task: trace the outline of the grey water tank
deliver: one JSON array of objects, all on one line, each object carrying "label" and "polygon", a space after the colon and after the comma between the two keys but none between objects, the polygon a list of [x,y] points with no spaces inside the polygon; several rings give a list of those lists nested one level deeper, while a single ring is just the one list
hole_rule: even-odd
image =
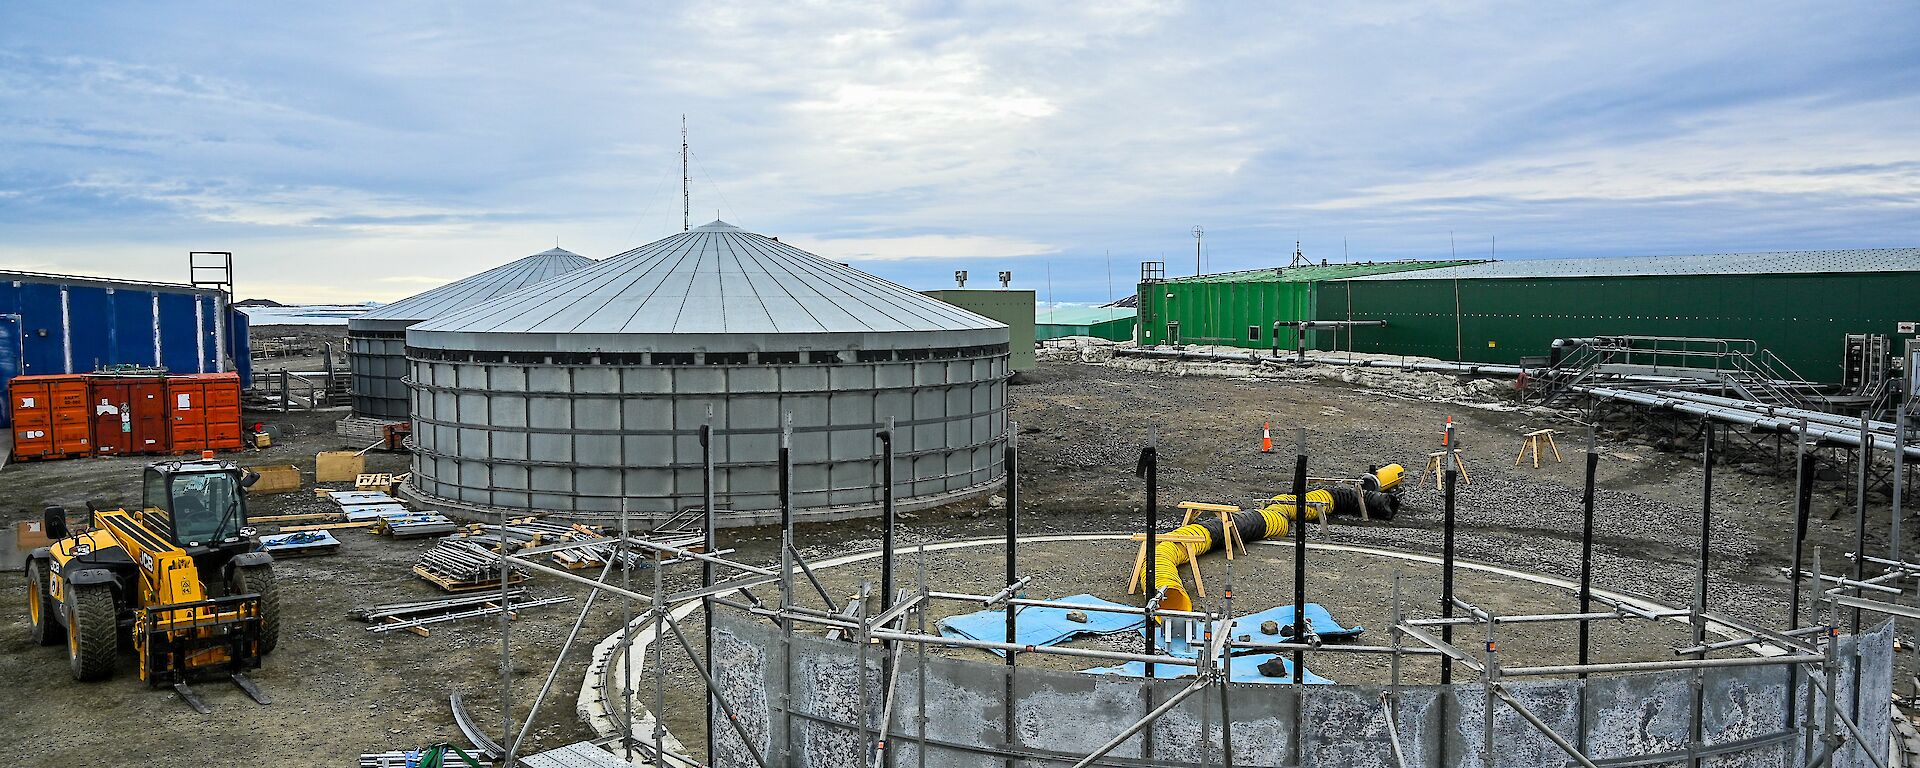
[{"label": "grey water tank", "polygon": [[593,260],[557,247],[371,310],[348,320],[348,356],[354,415],[363,417],[403,421],[409,414],[410,393],[406,385],[405,332],[412,324],[485,301],[594,263]]},{"label": "grey water tank", "polygon": [[766,523],[778,508],[778,450],[786,417],[790,417],[796,505],[815,518],[867,514],[881,499],[877,430],[894,420],[898,497],[905,508],[931,505],[985,491],[1003,475],[1009,331],[1005,325],[717,220],[515,293],[413,326],[407,333],[413,404],[415,454],[409,492],[436,503],[603,519],[621,510],[657,520],[702,504],[700,429],[711,413],[721,525]]}]

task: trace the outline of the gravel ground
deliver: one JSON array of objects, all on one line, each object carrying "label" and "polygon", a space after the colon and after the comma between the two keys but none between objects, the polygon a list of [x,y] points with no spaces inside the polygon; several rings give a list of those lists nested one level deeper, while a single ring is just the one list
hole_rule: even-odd
[{"label": "gravel ground", "polygon": [[[1576,428],[1564,420],[1507,405],[1413,400],[1408,392],[1463,401],[1487,389],[1432,376],[1417,387],[1395,377],[1349,381],[1319,374],[1186,376],[1051,361],[1011,389],[1022,452],[1023,530],[1031,533],[1140,530],[1143,485],[1132,473],[1141,444],[1158,435],[1163,503],[1240,500],[1284,491],[1290,480],[1292,429],[1306,427],[1311,475],[1354,476],[1376,463],[1402,462],[1413,480],[1449,414],[1460,427],[1472,483],[1460,489],[1458,546],[1462,558],[1568,577],[1577,569],[1582,440],[1562,439],[1567,462],[1513,467],[1521,433],[1543,427]],[[0,729],[28,736],[0,744],[0,764],[238,765],[270,751],[302,764],[339,764],[357,754],[458,739],[444,700],[449,689],[466,689],[477,721],[498,724],[499,633],[492,623],[472,621],[435,627],[431,637],[370,633],[344,615],[353,605],[423,599],[436,593],[406,570],[429,541],[397,541],[346,530],[341,554],[282,563],[287,627],[281,647],[255,676],[277,703],[260,708],[228,685],[199,685],[216,714],[198,717],[171,695],[139,685],[129,657],[113,682],[83,685],[70,681],[61,653],[27,643],[20,580],[6,583],[0,615],[0,679],[31,688],[0,708]],[[1602,441],[1596,582],[1683,604],[1690,599],[1700,496],[1696,457],[1630,442]],[[1716,475],[1710,602],[1716,609],[1761,622],[1783,620],[1785,579],[1771,568],[1786,561],[1791,533],[1791,481],[1754,455],[1726,463]],[[0,522],[36,518],[41,504],[123,500],[136,491],[139,459],[92,459],[7,466]],[[1035,595],[1086,592],[1121,600],[1128,551],[1034,550],[1023,558]],[[531,610],[513,625],[515,717],[523,717],[581,603]],[[542,748],[589,736],[572,711],[588,646],[621,626],[621,602],[597,603],[535,727]],[[1429,488],[1409,490],[1403,512],[1392,524],[1337,525],[1321,540],[1438,553],[1441,519],[1439,497]],[[1315,594],[1377,632],[1390,567],[1314,561]],[[314,451],[339,447],[330,425],[340,414],[248,414],[282,428],[281,444],[237,457],[244,464],[293,463],[310,470]],[[1004,521],[984,500],[903,517],[903,543],[997,536]],[[1852,544],[1851,491],[1845,483],[1822,483],[1811,539],[1826,550],[1829,571]],[[1263,551],[1236,573],[1236,610],[1282,602],[1291,588],[1287,555]],[[878,547],[879,527],[870,520],[801,527],[797,537],[809,554],[840,554]],[[1571,604],[1552,590],[1463,582],[1463,594],[1505,611]],[[998,559],[972,560],[935,558],[932,577],[939,586],[986,590],[998,577]],[[774,530],[724,531],[721,542],[747,561],[772,562]],[[688,743],[698,744],[698,698],[682,693],[668,707],[667,720]],[[304,491],[254,500],[253,514],[306,512],[319,503]],[[1607,647],[1665,657],[1672,638],[1656,635],[1601,640]],[[1342,659],[1314,670],[1347,682],[1377,673]],[[1432,603],[1431,576],[1409,567],[1410,601]],[[1885,507],[1877,504],[1869,520],[1870,552],[1884,547]],[[535,579],[533,595],[585,595],[552,579]],[[1261,423],[1273,424],[1278,453],[1257,451]],[[669,590],[696,583],[698,569],[680,568],[667,579]],[[405,457],[374,454],[373,469],[400,472]],[[826,577],[843,593],[861,576],[850,569]],[[1543,658],[1559,645],[1541,638]],[[1687,447],[1663,432],[1664,446]],[[1220,570],[1207,561],[1209,584]]]}]

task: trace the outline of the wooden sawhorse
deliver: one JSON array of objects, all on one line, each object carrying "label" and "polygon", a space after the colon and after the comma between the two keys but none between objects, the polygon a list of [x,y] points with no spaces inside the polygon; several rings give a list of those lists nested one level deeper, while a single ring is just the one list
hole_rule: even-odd
[{"label": "wooden sawhorse", "polygon": [[[1199,597],[1205,597],[1204,585],[1198,565],[1199,547],[1206,545],[1208,541],[1206,535],[1194,535],[1163,533],[1156,537],[1158,543],[1175,543],[1181,545],[1186,551],[1188,565],[1192,573],[1196,589],[1194,594]],[[1146,534],[1133,534],[1132,539],[1141,542],[1136,557],[1136,562],[1128,587],[1128,595],[1146,591],[1152,585],[1144,585],[1146,558],[1152,555],[1147,551]],[[1178,575],[1177,565],[1174,574]]]},{"label": "wooden sawhorse", "polygon": [[1471,479],[1468,473],[1458,448],[1444,450],[1429,453],[1427,463],[1419,482],[1423,482],[1430,473],[1434,478],[1436,485],[1436,490],[1443,490],[1445,468],[1449,457],[1457,469],[1464,484],[1471,484]]},{"label": "wooden sawhorse", "polygon": [[1232,516],[1240,512],[1239,506],[1186,501],[1182,501],[1176,506],[1183,511],[1182,526],[1193,523],[1196,518],[1211,514],[1217,517],[1222,523],[1223,533],[1221,545],[1225,552],[1227,559],[1233,560],[1236,546],[1244,555],[1246,546],[1232,520]]},{"label": "wooden sawhorse", "polygon": [[1563,460],[1553,436],[1558,430],[1549,428],[1526,433],[1518,455],[1514,463],[1515,467],[1519,465],[1531,448],[1534,468],[1540,467],[1542,441],[1546,444],[1557,463]]}]

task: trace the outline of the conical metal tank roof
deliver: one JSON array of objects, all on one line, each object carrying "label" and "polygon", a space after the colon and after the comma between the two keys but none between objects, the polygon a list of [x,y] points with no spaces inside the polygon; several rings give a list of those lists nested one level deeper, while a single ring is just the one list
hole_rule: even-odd
[{"label": "conical metal tank roof", "polygon": [[543,352],[780,351],[797,349],[894,349],[1006,344],[1007,326],[869,274],[718,220],[604,260],[579,271],[412,326],[409,345],[434,348]]},{"label": "conical metal tank roof", "polygon": [[483,302],[596,263],[592,259],[555,247],[374,309],[350,319],[349,326],[351,330],[403,330],[409,325]]}]

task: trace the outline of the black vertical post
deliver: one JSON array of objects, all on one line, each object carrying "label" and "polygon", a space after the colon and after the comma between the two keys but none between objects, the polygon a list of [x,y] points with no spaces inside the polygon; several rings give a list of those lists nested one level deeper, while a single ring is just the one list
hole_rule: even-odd
[{"label": "black vertical post", "polygon": [[[1579,613],[1590,613],[1592,596],[1591,587],[1593,564],[1593,539],[1596,499],[1596,478],[1599,459],[1594,434],[1590,426],[1583,497],[1583,516],[1579,595]],[[1583,618],[1578,625],[1578,663],[1583,666],[1590,662],[1590,620]],[[1583,670],[1579,675],[1582,680],[1587,676]]]},{"label": "black vertical post", "polygon": [[[1294,537],[1294,627],[1292,643],[1306,643],[1305,631],[1307,626],[1305,614],[1306,538],[1305,502],[1308,459],[1302,430],[1297,441],[1297,451],[1293,484],[1293,492],[1295,496]],[[1293,685],[1304,685],[1304,651],[1296,649],[1293,653]]]},{"label": "black vertical post", "polygon": [[[881,444],[882,460],[882,482],[883,542],[881,584],[883,613],[891,610],[895,603],[895,592],[893,584],[895,560],[895,539],[897,516],[894,483],[893,419],[889,417],[885,428],[875,434]],[[890,740],[883,740],[880,746],[883,768],[890,768],[893,764]],[[893,674],[894,654],[888,653],[882,657],[884,680],[891,680]],[[890,723],[882,722],[882,733],[890,733]],[[890,642],[887,646],[891,649],[895,644]]]},{"label": "black vertical post", "polygon": [[[703,551],[710,554],[717,550],[717,539],[715,530],[714,465],[711,417],[709,412],[709,421],[701,426],[699,437],[702,453],[703,478],[702,491],[704,514]],[[706,747],[709,765],[713,762],[716,749],[715,716],[715,692],[709,689],[706,705]],[[707,595],[702,597],[704,630],[703,651],[709,666],[712,660],[713,620],[713,595]],[[715,565],[709,560],[702,560],[702,586],[709,588],[714,584]]]},{"label": "black vertical post", "polygon": [[[1873,435],[1870,429],[1869,411],[1862,411],[1860,418],[1860,446],[1857,453],[1858,463],[1855,541],[1851,578],[1857,582],[1864,580],[1865,543],[1869,477],[1873,456]],[[1850,632],[1856,635],[1861,631],[1862,609],[1853,608],[1850,619]],[[1857,675],[1859,665],[1855,665]]]},{"label": "black vertical post", "polygon": [[[1862,581],[1864,577],[1866,523],[1870,470],[1872,462],[1874,442],[1870,426],[1870,412],[1863,410],[1860,416],[1860,439],[1855,536],[1855,544],[1853,556],[1852,579],[1856,582]],[[1851,670],[1852,684],[1850,711],[1853,722],[1860,722],[1862,714],[1862,700],[1861,687],[1864,662],[1856,658]],[[1850,620],[1850,632],[1857,639],[1861,631],[1862,621],[1862,610],[1856,607],[1852,610]]]},{"label": "black vertical post", "polygon": [[788,557],[795,549],[794,512],[792,494],[792,456],[789,442],[784,436],[778,450],[779,473],[777,484],[777,492],[780,498],[780,521],[782,532],[783,557]]},{"label": "black vertical post", "polygon": [[[1699,557],[1695,599],[1700,611],[1706,611],[1707,581],[1709,574],[1713,488],[1713,476],[1715,457],[1715,426],[1710,422],[1703,422],[1703,493],[1699,537]],[[1696,646],[1704,643],[1704,618],[1696,616],[1693,641]]]},{"label": "black vertical post", "polygon": [[[1006,511],[1005,534],[1006,538],[1005,577],[1010,592],[1006,606],[1005,642],[1010,645],[1016,644],[1018,606],[1014,601],[1020,596],[1019,591],[1012,588],[1018,579],[1017,555],[1018,543],[1018,518],[1019,514],[1017,424],[1010,424],[1004,457],[1006,476]],[[1015,739],[1015,678],[1016,652],[1009,647],[1005,657],[1006,674],[1003,703],[1004,733],[1010,751]],[[1009,756],[1006,768],[1013,768],[1016,762]]]},{"label": "black vertical post", "polygon": [[[1710,420],[1703,420],[1703,479],[1698,552],[1698,567],[1691,616],[1691,641],[1699,650],[1693,655],[1696,660],[1706,660],[1706,618],[1711,540],[1713,488],[1712,484],[1715,458],[1716,425]],[[1689,753],[1696,753],[1698,748],[1705,743],[1706,696],[1704,671],[1697,668],[1691,674],[1691,696]],[[1694,768],[1704,765],[1698,754],[1691,754],[1688,764]]]},{"label": "black vertical post", "polygon": [[[1149,445],[1142,449],[1137,472],[1145,481],[1146,531],[1142,590],[1146,598],[1144,614],[1144,653],[1150,657],[1156,654],[1158,626],[1155,619],[1154,602],[1157,596],[1155,555],[1157,546],[1158,508],[1157,468],[1157,436],[1150,432]],[[1144,676],[1147,683],[1142,686],[1146,711],[1152,711],[1155,705],[1152,681],[1156,679],[1156,665],[1150,659],[1144,663]],[[1151,760],[1155,753],[1152,728],[1143,730],[1141,755]]]},{"label": "black vertical post", "polygon": [[[1789,607],[1789,629],[1799,629],[1802,599],[1801,588],[1805,541],[1810,523],[1811,494],[1815,471],[1814,457],[1807,449],[1807,421],[1802,418],[1796,448],[1796,473],[1795,522],[1790,576],[1791,586],[1791,601]],[[1788,665],[1788,691],[1798,691],[1799,665]],[[1799,711],[1790,705],[1785,714],[1787,730],[1796,727]]]},{"label": "black vertical post", "polygon": [[[1142,591],[1147,601],[1144,653],[1149,656],[1155,655],[1157,648],[1157,638],[1152,607],[1156,594],[1157,573],[1156,560],[1158,516],[1157,511],[1157,449],[1152,444],[1142,449],[1137,472],[1146,480],[1145,497],[1146,514],[1145,549]],[[1145,664],[1146,680],[1154,680],[1155,664],[1148,660]]]},{"label": "black vertical post", "polygon": [[[1457,468],[1450,467],[1445,470],[1443,482],[1444,517],[1443,524],[1443,561],[1441,611],[1442,618],[1452,618],[1453,612],[1455,561],[1455,525]],[[1450,684],[1452,679],[1452,657],[1442,655],[1441,660],[1441,684]],[[1452,641],[1452,624],[1442,624],[1442,639],[1450,645]]]},{"label": "black vertical post", "polygon": [[[1294,611],[1291,641],[1298,644],[1305,642],[1305,541],[1306,523],[1304,517],[1307,469],[1306,428],[1295,428],[1296,453],[1292,489],[1294,496],[1294,515],[1291,522],[1294,541]],[[1304,764],[1304,752],[1302,719],[1304,700],[1301,691],[1303,686],[1304,654],[1296,649],[1290,658],[1293,668],[1290,711],[1289,746],[1290,764],[1296,766]]]},{"label": "black vertical post", "polygon": [[881,474],[882,482],[883,540],[881,584],[882,613],[890,610],[895,603],[894,577],[896,520],[896,507],[894,483],[894,454],[892,421],[890,417],[887,427],[877,432],[876,437],[881,444],[882,458]]}]

